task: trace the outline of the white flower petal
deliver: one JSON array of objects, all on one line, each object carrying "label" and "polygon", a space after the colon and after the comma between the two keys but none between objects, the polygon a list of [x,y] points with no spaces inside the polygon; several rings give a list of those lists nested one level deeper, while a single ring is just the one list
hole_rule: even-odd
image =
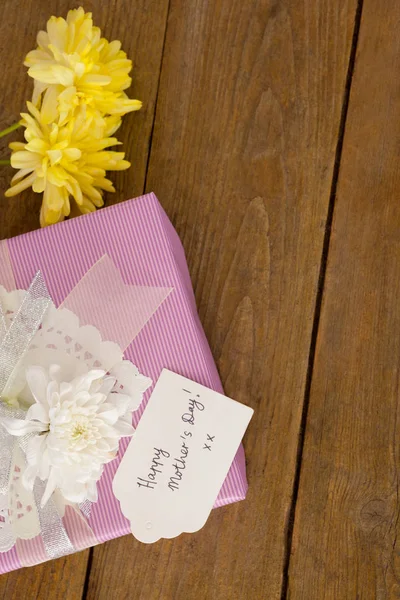
[{"label": "white flower petal", "polygon": [[54,381],[58,382],[58,378],[60,374],[61,370],[61,366],[57,364],[51,364],[49,368],[49,375],[51,380]]},{"label": "white flower petal", "polygon": [[86,374],[80,377],[75,380],[75,387],[76,391],[83,391],[81,390],[89,391],[90,388],[93,382],[104,377],[107,373],[103,370],[97,369],[93,369]]},{"label": "white flower petal", "polygon": [[110,394],[114,387],[117,380],[113,377],[107,376],[109,377],[105,377],[103,381],[99,391],[106,396]]},{"label": "white flower petal", "polygon": [[30,421],[34,420],[39,421],[48,426],[49,420],[49,415],[48,408],[41,404],[37,403],[30,406],[26,414],[26,421]]},{"label": "white flower petal", "polygon": [[18,437],[23,436],[29,433],[42,432],[44,431],[44,424],[34,421],[29,421],[11,418],[4,417],[0,419],[0,423],[10,434]]},{"label": "white flower petal", "polygon": [[98,410],[97,413],[101,418],[105,420],[108,425],[114,425],[118,419],[120,415],[117,407],[107,403],[101,406]]},{"label": "white flower petal", "polygon": [[26,371],[26,380],[34,398],[37,403],[45,403],[47,394],[47,388],[49,381],[48,375],[45,369],[39,366],[29,366]]},{"label": "white flower petal", "polygon": [[30,438],[27,444],[26,451],[26,459],[29,466],[34,466],[38,465],[40,461],[44,451],[46,443],[46,435],[37,435]]},{"label": "white flower petal", "polygon": [[114,428],[122,437],[131,436],[132,436],[135,431],[135,430],[132,425],[123,421],[119,420],[114,426]]}]

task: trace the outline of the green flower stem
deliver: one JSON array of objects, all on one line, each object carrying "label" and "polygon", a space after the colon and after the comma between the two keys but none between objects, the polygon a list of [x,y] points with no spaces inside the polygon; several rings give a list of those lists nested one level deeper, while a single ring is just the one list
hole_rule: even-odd
[{"label": "green flower stem", "polygon": [[[18,122],[1,131],[0,132],[0,138],[4,137],[9,134],[21,127],[21,122]],[[5,160],[0,160],[0,166],[4,166],[9,165],[11,164],[10,159],[3,159]]]},{"label": "green flower stem", "polygon": [[4,137],[5,136],[14,131],[20,127],[21,127],[21,123],[19,122],[18,122],[14,124],[0,132],[0,138]]}]

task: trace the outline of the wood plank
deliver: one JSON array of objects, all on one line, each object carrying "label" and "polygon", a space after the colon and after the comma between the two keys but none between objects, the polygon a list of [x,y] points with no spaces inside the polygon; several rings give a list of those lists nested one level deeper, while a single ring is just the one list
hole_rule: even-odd
[{"label": "wood plank", "polygon": [[35,599],[40,600],[81,600],[87,571],[87,563],[90,550],[81,552],[36,566],[22,569],[0,576],[0,598],[7,600]]},{"label": "wood plank", "polygon": [[[135,61],[132,96],[140,98],[145,103],[142,111],[126,116],[119,134],[132,167],[129,171],[111,175],[118,191],[109,200],[113,202],[124,200],[142,193],[143,191],[159,76],[168,5],[168,0],[156,0],[150,3],[145,0],[137,0],[133,3],[128,0],[117,0],[101,3],[93,1],[85,1],[85,10],[93,12],[94,19],[108,39],[121,39],[127,55]],[[59,1],[53,0],[4,0],[0,5],[0,104],[2,108],[0,119],[0,130],[15,122],[31,93],[31,83],[22,64],[25,54],[35,46],[36,32],[45,26],[46,21],[52,14],[65,16],[72,4],[66,0]],[[0,598],[76,599],[81,598],[84,586],[89,550],[84,552],[35,567],[4,575],[0,579]],[[11,237],[39,227],[40,196],[30,191],[16,198],[1,198],[0,211],[0,239]],[[8,187],[14,171],[10,168],[0,167],[0,190],[3,194]],[[0,147],[0,158],[7,156],[9,139],[3,138]],[[18,130],[11,139],[22,139],[22,133]]]},{"label": "wood plank", "polygon": [[123,598],[138,599],[274,599],[280,597],[299,431],[318,278],[341,110],[355,14],[356,2],[343,3],[292,0],[245,2],[226,0],[171,0],[149,172],[146,189],[155,191],[176,226],[186,250],[201,316],[228,395],[254,407],[256,412],[245,440],[250,488],[246,502],[216,510],[201,532],[150,546],[141,545],[130,536],[95,548],[87,595],[89,599]]},{"label": "wood plank", "polygon": [[400,101],[398,75],[400,71],[399,4],[388,1],[365,0],[344,140],[320,325],[317,343],[293,541],[293,554],[289,574],[289,597],[307,600],[360,598],[364,600],[398,598],[400,594],[399,497],[399,468],[400,446],[399,429],[400,283],[400,174],[399,169]]}]

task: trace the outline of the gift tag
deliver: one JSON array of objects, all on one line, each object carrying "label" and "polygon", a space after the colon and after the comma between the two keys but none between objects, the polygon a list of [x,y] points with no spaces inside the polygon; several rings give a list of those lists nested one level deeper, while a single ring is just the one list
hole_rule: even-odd
[{"label": "gift tag", "polygon": [[113,491],[120,503],[122,512],[130,522],[132,534],[142,542],[151,543],[163,538],[173,538],[184,532],[194,532],[203,527],[210,513],[254,411],[250,408],[186,378],[164,369],[156,385],[135,433],[119,466],[113,482]]}]

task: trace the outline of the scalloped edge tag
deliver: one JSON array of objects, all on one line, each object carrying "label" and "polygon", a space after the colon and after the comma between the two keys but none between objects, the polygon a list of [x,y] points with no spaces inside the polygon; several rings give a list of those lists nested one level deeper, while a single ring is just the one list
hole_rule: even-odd
[{"label": "scalloped edge tag", "polygon": [[162,538],[174,538],[184,532],[195,532],[204,527],[254,411],[248,407],[171,371],[163,369],[135,433],[119,466],[113,481],[113,491],[121,506],[122,513],[130,522],[132,534],[141,542],[152,543]]}]

